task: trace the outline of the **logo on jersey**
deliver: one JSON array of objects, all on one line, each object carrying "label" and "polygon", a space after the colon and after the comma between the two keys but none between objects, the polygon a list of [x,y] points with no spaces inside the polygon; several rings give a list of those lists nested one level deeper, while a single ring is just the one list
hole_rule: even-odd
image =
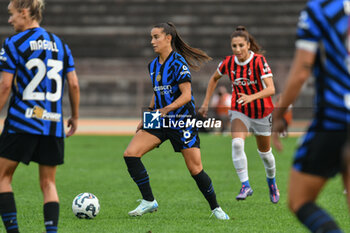
[{"label": "logo on jersey", "polygon": [[0,61],[2,61],[6,62],[7,58],[4,56],[2,55],[5,55],[5,50],[3,47],[0,51]]},{"label": "logo on jersey", "polygon": [[350,1],[348,0],[347,0],[343,2],[344,6],[344,10],[347,15],[350,15]]},{"label": "logo on jersey", "polygon": [[180,75],[190,74],[190,71],[189,71],[187,66],[183,65],[182,68],[182,70],[184,71],[180,72]]},{"label": "logo on jersey", "polygon": [[256,85],[258,83],[257,80],[250,80],[246,78],[238,78],[233,81],[233,85],[240,86],[245,86],[254,85],[252,84]]},{"label": "logo on jersey", "polygon": [[60,113],[46,112],[48,111],[38,106],[34,106],[33,108],[27,108],[25,113],[25,117],[28,118],[34,118],[44,120],[59,122],[61,119],[61,115]]},{"label": "logo on jersey", "polygon": [[306,21],[308,21],[308,17],[309,17],[307,12],[306,11],[302,11],[300,14],[299,18],[298,27],[302,29],[306,29],[305,30],[309,29],[309,23]]},{"label": "logo on jersey", "polygon": [[264,65],[264,70],[263,68],[264,73],[269,73],[271,70],[268,64],[266,62]]},{"label": "logo on jersey", "polygon": [[349,111],[350,109],[350,93],[344,95],[344,100],[345,106]]},{"label": "logo on jersey", "polygon": [[162,86],[154,86],[154,88],[153,88],[155,92],[159,92],[161,96],[162,95],[170,94],[174,93],[172,91],[172,86],[170,85],[164,85]]},{"label": "logo on jersey", "polygon": [[159,82],[161,79],[162,78],[160,74],[158,74],[156,78],[157,81]]},{"label": "logo on jersey", "polygon": [[144,112],[143,119],[143,128],[146,129],[159,129],[161,125],[160,124],[160,116],[161,114],[158,109],[156,112],[147,112],[149,111]]}]

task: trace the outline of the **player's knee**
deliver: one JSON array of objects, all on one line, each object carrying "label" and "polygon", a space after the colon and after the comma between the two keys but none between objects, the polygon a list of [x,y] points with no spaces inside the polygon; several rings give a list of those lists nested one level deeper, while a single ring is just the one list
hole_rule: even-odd
[{"label": "player's knee", "polygon": [[288,198],[288,207],[291,212],[296,213],[299,209],[301,206],[300,204],[291,198]]},{"label": "player's knee", "polygon": [[235,138],[233,139],[232,140],[232,149],[233,153],[238,155],[242,153],[244,149],[244,140],[241,138]]},{"label": "player's knee", "polygon": [[40,181],[40,187],[43,192],[48,191],[46,190],[51,190],[51,189],[56,187],[55,182],[55,181],[49,178],[45,177],[46,178],[41,178]]},{"label": "player's knee", "polygon": [[11,170],[4,169],[2,170],[0,170],[0,181],[3,182],[7,182],[11,183],[13,175],[13,172],[9,171]]},{"label": "player's knee", "polygon": [[137,151],[133,149],[128,147],[124,152],[124,157],[137,157]]},{"label": "player's knee", "polygon": [[270,150],[266,152],[262,152],[258,150],[257,150],[260,156],[264,163],[268,164],[266,165],[274,166],[275,162],[275,161],[274,157],[272,153],[272,148],[270,148]]}]

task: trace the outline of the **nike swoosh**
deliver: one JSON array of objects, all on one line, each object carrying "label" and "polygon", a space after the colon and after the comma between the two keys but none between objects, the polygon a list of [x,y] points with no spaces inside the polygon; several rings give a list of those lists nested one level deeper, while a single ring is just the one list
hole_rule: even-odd
[{"label": "nike swoosh", "polygon": [[153,72],[149,74],[151,75],[151,76],[155,73]]},{"label": "nike swoosh", "polygon": [[193,140],[189,140],[187,141],[186,141],[183,143],[187,144],[191,142]]}]

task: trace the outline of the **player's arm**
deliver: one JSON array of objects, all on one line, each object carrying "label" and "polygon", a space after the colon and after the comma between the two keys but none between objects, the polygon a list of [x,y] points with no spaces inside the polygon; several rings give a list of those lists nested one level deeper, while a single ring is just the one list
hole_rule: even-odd
[{"label": "player's arm", "polygon": [[71,116],[68,121],[68,127],[70,127],[69,132],[68,130],[67,137],[68,137],[72,135],[76,132],[78,124],[79,113],[80,93],[80,89],[78,81],[78,78],[75,71],[70,71],[72,72],[67,73],[67,79],[68,85],[69,97],[71,109]]},{"label": "player's arm", "polygon": [[13,74],[6,72],[1,72],[0,81],[0,112],[1,112],[9,97],[11,92],[11,88],[13,79]]},{"label": "player's arm", "polygon": [[153,94],[149,105],[148,110],[154,110],[155,102],[154,104],[155,94]]},{"label": "player's arm", "polygon": [[237,102],[243,104],[241,105],[245,105],[255,100],[260,99],[271,96],[275,94],[275,90],[274,83],[272,77],[273,76],[271,76],[263,79],[262,78],[262,82],[264,82],[265,86],[266,87],[262,90],[258,92],[251,95],[248,95],[243,93],[239,93],[237,94],[241,97],[237,100]]},{"label": "player's arm", "polygon": [[272,126],[273,136],[273,142],[277,150],[282,150],[282,145],[279,140],[278,133],[282,133],[286,130],[283,118],[284,113],[287,111],[288,107],[295,101],[298,96],[303,85],[306,81],[311,75],[312,69],[315,59],[315,54],[316,53],[301,49],[297,49],[294,57],[292,65],[287,78],[287,82],[283,92],[282,92],[280,100],[277,103],[273,113],[273,122]]},{"label": "player's arm", "polygon": [[202,116],[207,117],[208,110],[208,106],[211,98],[216,88],[218,82],[222,75],[216,70],[211,77],[208,84],[205,97],[201,107],[200,106],[199,112]]},{"label": "player's arm", "polygon": [[169,112],[177,109],[189,102],[190,102],[192,97],[191,92],[191,82],[184,82],[179,84],[179,88],[181,92],[181,94],[174,102],[159,110],[161,114],[161,117],[163,117]]},{"label": "player's arm", "polygon": [[[150,111],[154,110],[155,102],[154,104],[155,94],[153,94],[148,108],[147,110]],[[141,120],[138,125],[136,129],[136,133],[137,132],[142,128],[143,124],[143,120]]]}]

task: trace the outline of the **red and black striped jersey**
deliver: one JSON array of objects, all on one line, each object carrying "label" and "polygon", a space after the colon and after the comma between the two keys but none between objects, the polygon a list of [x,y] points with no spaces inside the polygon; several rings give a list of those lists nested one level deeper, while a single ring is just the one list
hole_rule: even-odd
[{"label": "red and black striped jersey", "polygon": [[235,55],[227,56],[219,65],[217,70],[220,75],[228,74],[232,84],[232,89],[231,110],[239,111],[243,113],[249,117],[254,119],[266,117],[268,115],[273,111],[273,105],[271,97],[266,97],[262,99],[258,99],[244,106],[236,102],[239,98],[238,93],[243,93],[249,95],[256,93],[264,89],[266,85],[262,82],[263,78],[272,77],[272,73],[270,68],[263,55],[250,52],[250,56],[247,60],[243,62],[239,62]]}]

